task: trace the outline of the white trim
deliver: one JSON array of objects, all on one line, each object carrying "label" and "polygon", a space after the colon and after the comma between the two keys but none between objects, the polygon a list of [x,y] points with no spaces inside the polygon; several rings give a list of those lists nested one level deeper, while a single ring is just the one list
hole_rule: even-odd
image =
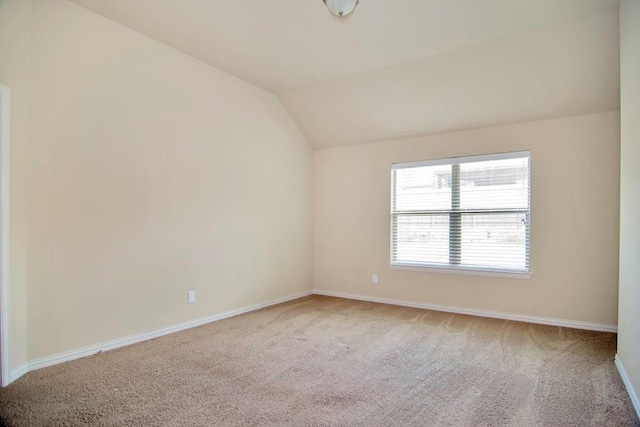
[{"label": "white trim", "polygon": [[520,151],[518,152],[508,152],[491,154],[467,156],[462,157],[444,158],[431,160],[397,163],[392,163],[392,170],[411,168],[432,166],[458,164],[474,162],[490,161],[511,159],[520,158],[530,158],[530,151]]},{"label": "white trim", "polygon": [[614,361],[628,393],[634,408],[639,419],[640,419],[640,401],[631,381],[620,359],[618,354],[616,354]]},{"label": "white trim", "polygon": [[603,324],[543,317],[508,313],[466,308],[414,302],[350,294],[314,289],[313,294],[386,304],[452,313],[508,320],[538,324],[596,331],[617,333],[617,325]]},{"label": "white trim", "polygon": [[456,267],[452,265],[444,267],[407,263],[402,263],[394,262],[389,265],[389,269],[420,272],[437,273],[454,274],[479,276],[498,277],[522,279],[530,279],[532,275],[530,272],[525,272],[485,269],[466,267]]},{"label": "white trim", "polygon": [[[319,290],[314,290],[288,296],[251,306],[211,316],[198,320],[184,323],[152,332],[109,341],[33,360],[11,372],[10,381],[11,383],[30,371],[74,360],[101,352],[111,350],[199,326],[247,313],[278,304],[301,298],[312,294],[387,304],[461,314],[548,325],[607,332],[617,332],[617,326],[584,322],[505,313],[412,302]],[[633,390],[621,365],[616,357],[616,363],[631,396]],[[632,400],[637,410],[637,398],[633,393]]]},{"label": "white trim", "polygon": [[9,276],[8,272],[9,268],[9,149],[10,127],[10,89],[0,83],[0,297],[1,301],[0,309],[0,384],[4,387],[10,383],[9,348]]},{"label": "white trim", "polygon": [[28,364],[24,363],[11,372],[9,379],[9,383],[11,383],[18,379],[27,373],[28,373],[29,369]]},{"label": "white trim", "polygon": [[29,361],[27,366],[22,367],[14,372],[11,379],[13,381],[28,372],[70,361],[84,357],[130,345],[206,324],[229,318],[271,306],[311,295],[311,291],[307,291],[254,305],[192,321],[150,332],[117,339],[56,354]]}]

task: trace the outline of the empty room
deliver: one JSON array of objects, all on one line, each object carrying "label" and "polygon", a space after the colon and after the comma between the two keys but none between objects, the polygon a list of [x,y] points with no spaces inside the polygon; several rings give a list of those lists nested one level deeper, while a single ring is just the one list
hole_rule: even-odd
[{"label": "empty room", "polygon": [[640,24],[639,0],[0,0],[0,425],[11,426],[477,426],[640,426]]}]

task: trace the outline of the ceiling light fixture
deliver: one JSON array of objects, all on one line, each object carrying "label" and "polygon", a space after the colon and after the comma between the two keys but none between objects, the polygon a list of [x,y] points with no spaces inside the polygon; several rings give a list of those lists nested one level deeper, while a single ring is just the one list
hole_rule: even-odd
[{"label": "ceiling light fixture", "polygon": [[332,13],[337,16],[345,16],[352,12],[355,8],[359,1],[360,0],[323,0],[325,4]]}]

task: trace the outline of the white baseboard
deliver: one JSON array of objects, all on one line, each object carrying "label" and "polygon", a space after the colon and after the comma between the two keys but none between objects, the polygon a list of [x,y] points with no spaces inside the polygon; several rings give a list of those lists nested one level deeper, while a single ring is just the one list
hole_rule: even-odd
[{"label": "white baseboard", "polygon": [[587,330],[617,333],[617,325],[602,324],[543,317],[525,315],[457,307],[434,304],[421,303],[351,294],[314,289],[313,294],[343,298],[364,301],[381,303],[400,306],[423,309],[452,313],[461,314],[531,323]]},{"label": "white baseboard", "polygon": [[29,364],[25,363],[18,367],[14,370],[11,371],[9,378],[9,384],[12,382],[16,380],[28,372],[28,365]]},{"label": "white baseboard", "polygon": [[17,369],[11,374],[10,381],[14,381],[28,372],[54,365],[122,347],[156,338],[173,333],[210,323],[229,318],[264,308],[310,295],[312,291],[308,291],[268,301],[264,303],[258,304],[192,321],[150,332],[117,339],[52,355],[29,361],[27,364]]},{"label": "white baseboard", "polygon": [[640,401],[636,392],[618,355],[616,353],[615,360],[615,364],[626,388],[638,417],[640,420]]},{"label": "white baseboard", "polygon": [[[617,332],[617,326],[559,319],[547,318],[464,308],[372,297],[360,295],[332,292],[316,289],[312,291],[300,293],[272,300],[259,304],[215,315],[150,332],[117,339],[32,360],[12,371],[10,375],[10,382],[13,382],[28,372],[88,356],[102,352],[119,348],[195,327],[225,319],[303,297],[313,294],[380,303],[454,313],[549,325],[606,332]],[[637,397],[632,397],[634,404],[637,410]],[[620,364],[619,369],[623,371]]]}]

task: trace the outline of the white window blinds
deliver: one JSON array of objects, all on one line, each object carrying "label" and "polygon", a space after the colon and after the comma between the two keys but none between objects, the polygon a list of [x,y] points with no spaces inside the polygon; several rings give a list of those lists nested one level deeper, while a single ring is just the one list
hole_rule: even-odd
[{"label": "white window blinds", "polygon": [[402,265],[521,272],[529,272],[530,173],[529,152],[517,152],[409,163],[394,164],[392,171],[392,209],[391,216],[392,264]]}]

